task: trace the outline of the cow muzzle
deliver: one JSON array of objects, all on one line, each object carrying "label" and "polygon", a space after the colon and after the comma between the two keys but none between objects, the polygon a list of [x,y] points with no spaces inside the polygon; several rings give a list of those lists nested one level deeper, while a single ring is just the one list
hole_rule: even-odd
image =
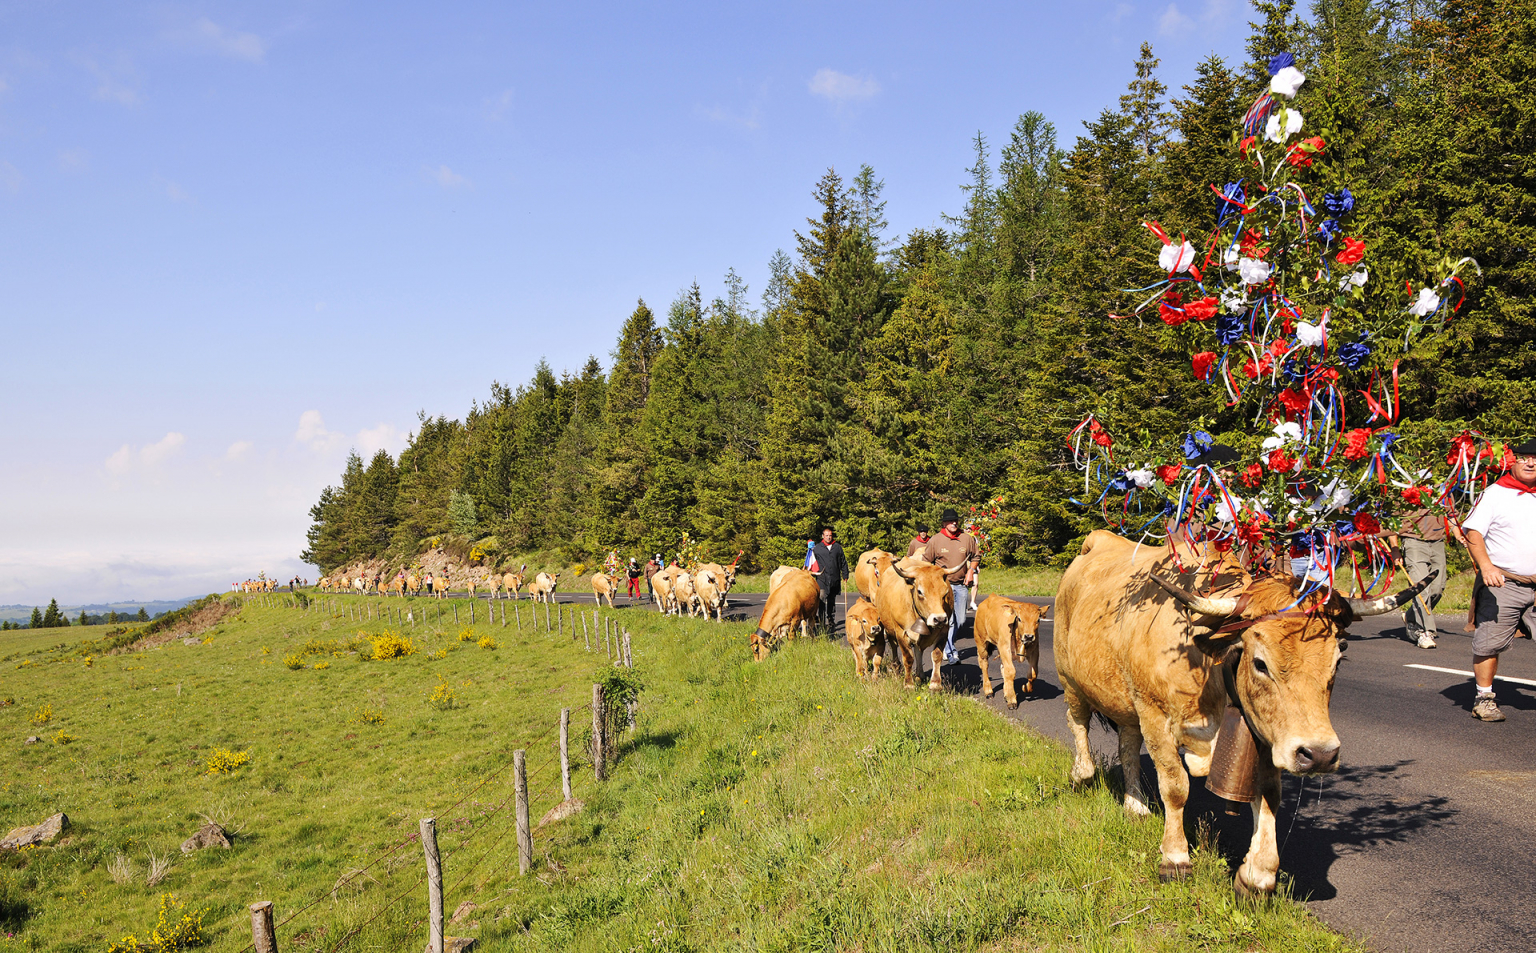
[{"label": "cow muzzle", "polygon": [[939,614],[932,614],[927,617],[926,624],[931,629],[943,629],[947,631],[950,620],[949,616],[941,613]]},{"label": "cow muzzle", "polygon": [[1283,747],[1277,746],[1274,750],[1276,766],[1298,775],[1318,775],[1331,773],[1338,769],[1341,748],[1337,736],[1333,737],[1290,741]]}]

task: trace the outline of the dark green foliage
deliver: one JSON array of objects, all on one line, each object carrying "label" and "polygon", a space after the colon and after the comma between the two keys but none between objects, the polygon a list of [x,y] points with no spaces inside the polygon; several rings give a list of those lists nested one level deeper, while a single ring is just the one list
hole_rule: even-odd
[{"label": "dark green foliage", "polygon": [[1536,362],[1536,0],[1383,3],[1373,0],[1256,0],[1243,63],[1208,57],[1170,100],[1150,43],[1125,68],[1126,92],[1061,149],[1056,128],[1039,112],[1023,112],[995,154],[984,131],[975,134],[957,212],[899,239],[886,238],[884,183],[867,164],[848,180],[830,168],[816,183],[792,254],[774,253],[758,311],[733,270],[715,298],[695,284],[681,292],[661,321],[642,300],[623,323],[607,369],[592,358],[575,374],[540,364],[524,386],[497,385],[461,421],[424,415],[400,458],[351,456],[340,481],[315,503],[305,558],[327,570],[372,555],[407,564],[431,541],[458,555],[485,541],[493,561],[537,549],[592,563],[608,551],[672,554],[686,533],[709,556],[754,567],[799,562],[808,533],[832,522],[849,549],[902,546],[914,523],[1003,495],[990,557],[1026,563],[1064,562],[1098,519],[1086,504],[1065,436],[1090,410],[1123,442],[1162,442],[1198,424],[1220,435],[1248,431],[1217,387],[1194,381],[1188,355],[1210,332],[1198,323],[1169,328],[1125,290],[1149,283],[1159,247],[1145,221],[1191,240],[1208,272],[1218,186],[1253,177],[1237,150],[1240,117],[1268,83],[1269,58],[1288,50],[1309,78],[1294,106],[1327,145],[1313,170],[1323,192],[1348,184],[1357,204],[1342,233],[1368,243],[1373,294],[1420,287],[1462,254],[1477,258],[1485,273],[1444,337],[1400,355],[1404,447],[1431,451],[1462,426],[1514,438],[1536,430],[1536,413],[1524,399]]}]

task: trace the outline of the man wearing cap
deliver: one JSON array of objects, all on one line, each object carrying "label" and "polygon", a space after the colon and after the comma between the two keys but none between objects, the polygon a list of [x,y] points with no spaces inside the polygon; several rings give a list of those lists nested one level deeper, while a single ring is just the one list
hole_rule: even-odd
[{"label": "man wearing cap", "polygon": [[941,531],[931,539],[921,553],[927,561],[949,571],[946,576],[953,592],[954,608],[943,656],[947,662],[958,661],[959,657],[955,644],[957,632],[966,619],[969,606],[969,588],[973,581],[980,549],[974,537],[960,531],[958,513],[952,508],[947,508],[941,515]]},{"label": "man wearing cap", "polygon": [[1530,632],[1536,619],[1536,440],[1528,440],[1514,448],[1513,468],[1485,490],[1463,527],[1484,588],[1478,598],[1472,650],[1476,693],[1472,716],[1488,723],[1506,720],[1496,703],[1493,685],[1500,654],[1509,647],[1522,625]]},{"label": "man wearing cap", "polygon": [[931,538],[929,529],[926,524],[919,523],[916,527],[916,535],[910,542],[906,554],[907,558],[922,553],[926,548]]},{"label": "man wearing cap", "polygon": [[833,527],[826,526],[821,529],[819,542],[813,544],[807,560],[817,565],[817,580],[820,590],[820,622],[829,634],[835,630],[836,618],[836,600],[841,591],[841,584],[849,578],[849,567],[841,544],[835,540]]},{"label": "man wearing cap", "polygon": [[1419,507],[1405,514],[1394,544],[1393,556],[1397,567],[1405,571],[1410,581],[1415,583],[1433,573],[1437,574],[1429,586],[1404,608],[1404,618],[1408,639],[1424,650],[1437,648],[1437,629],[1434,611],[1443,596],[1446,580],[1446,523],[1444,518],[1425,507]]}]

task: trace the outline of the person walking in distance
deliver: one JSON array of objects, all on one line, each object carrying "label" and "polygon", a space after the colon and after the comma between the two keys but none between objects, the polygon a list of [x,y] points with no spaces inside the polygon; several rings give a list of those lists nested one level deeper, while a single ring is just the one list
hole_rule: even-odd
[{"label": "person walking in distance", "polygon": [[931,538],[929,527],[925,524],[919,523],[916,527],[916,534],[910,542],[905,557],[921,554],[926,548]]},{"label": "person walking in distance", "polygon": [[663,567],[662,558],[660,554],[655,554],[647,563],[645,567],[644,576],[647,588],[648,596],[654,601],[655,596],[653,584],[653,578]]},{"label": "person walking in distance", "polygon": [[1403,609],[1408,639],[1424,650],[1437,648],[1437,629],[1434,612],[1443,595],[1446,581],[1446,519],[1425,507],[1420,507],[1404,514],[1393,550],[1396,566],[1405,571],[1410,581],[1416,583],[1434,573],[1438,574],[1432,583]]},{"label": "person walking in distance", "polygon": [[822,527],[819,541],[813,544],[809,558],[819,573],[817,579],[820,589],[820,622],[829,633],[834,632],[837,619],[835,605],[843,582],[849,578],[849,567],[841,544],[835,540],[835,534],[832,526]]},{"label": "person walking in distance", "polygon": [[1472,649],[1476,692],[1472,714],[1481,721],[1498,722],[1506,720],[1496,703],[1493,684],[1500,654],[1510,646],[1523,624],[1529,633],[1536,618],[1536,438],[1513,448],[1514,466],[1485,491],[1462,526],[1483,586],[1478,598]]},{"label": "person walking in distance", "polygon": [[640,579],[642,575],[642,571],[635,557],[630,557],[626,571],[627,579],[627,594],[633,600],[640,598]]},{"label": "person walking in distance", "polygon": [[954,610],[944,651],[944,659],[948,662],[958,661],[959,655],[955,645],[957,635],[968,614],[970,589],[979,557],[979,546],[974,537],[960,531],[958,513],[951,507],[942,512],[940,533],[932,538],[922,553],[926,560],[948,571],[946,578],[952,589],[954,601]]}]

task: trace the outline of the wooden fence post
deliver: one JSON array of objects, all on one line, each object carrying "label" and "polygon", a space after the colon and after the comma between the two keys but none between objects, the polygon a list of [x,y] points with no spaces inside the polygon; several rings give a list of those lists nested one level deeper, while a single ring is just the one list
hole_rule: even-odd
[{"label": "wooden fence post", "polygon": [[581,614],[583,625],[584,636],[590,645],[590,637],[588,634],[588,628],[587,619],[585,613]]},{"label": "wooden fence post", "polygon": [[612,647],[611,642],[605,630],[604,639],[605,651],[610,662],[612,662]]},{"label": "wooden fence post", "polygon": [[550,604],[546,599],[545,603],[546,627],[546,632],[552,631],[550,612]]},{"label": "wooden fence post", "polygon": [[514,767],[516,806],[516,828],[517,832],[520,876],[528,873],[532,863],[532,849],[525,758],[525,750],[519,749],[514,752]]},{"label": "wooden fence post", "polygon": [[624,663],[626,668],[633,668],[632,660],[631,643],[630,634],[625,630],[622,636],[622,646]]},{"label": "wooden fence post", "polygon": [[605,708],[602,684],[594,684],[592,694],[593,736],[593,756],[595,779],[599,782],[605,781]]},{"label": "wooden fence post", "polygon": [[521,631],[520,610],[520,606],[515,604],[514,607],[516,626],[519,632]]},{"label": "wooden fence post", "polygon": [[454,621],[456,626],[459,622],[458,613],[458,606],[456,602],[454,604]]},{"label": "wooden fence post", "polygon": [[260,901],[251,905],[253,946],[256,953],[277,953],[274,922],[273,903],[269,901]]},{"label": "wooden fence post", "polygon": [[504,601],[497,599],[498,603],[500,604],[501,625],[504,629],[507,624],[505,613],[505,608]]},{"label": "wooden fence post", "polygon": [[420,821],[419,829],[427,866],[429,895],[429,936],[428,953],[443,953],[443,917],[442,874],[434,818],[425,818]]},{"label": "wooden fence post", "polygon": [[570,708],[563,708],[560,714],[560,753],[563,795],[565,800],[570,800],[572,796],[569,757],[569,738]]},{"label": "wooden fence post", "polygon": [[472,596],[469,601],[469,605],[470,623],[471,625],[475,624],[475,612],[474,608],[475,604],[475,600]]}]

